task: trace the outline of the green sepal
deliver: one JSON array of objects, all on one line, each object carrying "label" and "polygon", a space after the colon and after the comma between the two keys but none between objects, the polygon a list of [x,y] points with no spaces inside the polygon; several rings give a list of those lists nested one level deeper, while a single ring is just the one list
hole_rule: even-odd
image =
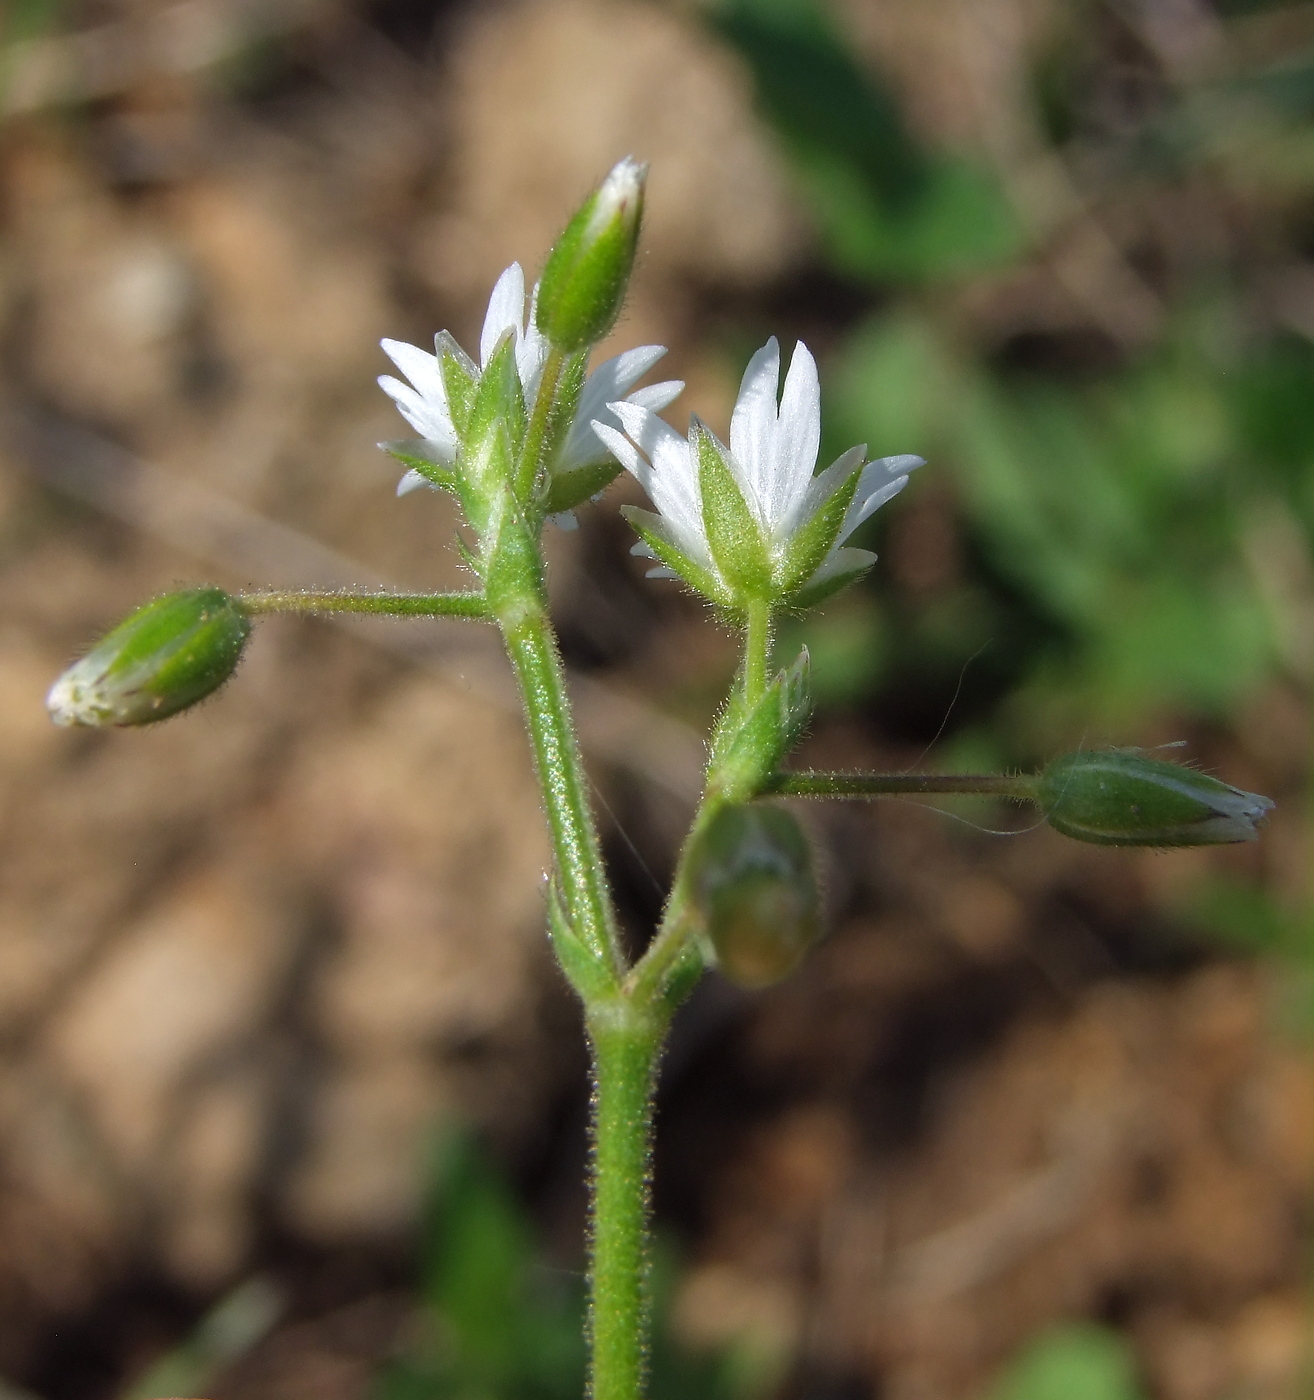
[{"label": "green sepal", "polygon": [[813,607],[830,598],[869,572],[878,557],[870,551],[845,546],[837,551],[835,557],[837,561],[843,561],[846,566],[833,572],[820,582],[804,584],[800,589],[783,600],[782,606],[795,609],[803,609]]},{"label": "green sepal", "polygon": [[1215,778],[1185,766],[1147,758],[1137,749],[1075,752],[1050,762],[1041,777],[1036,797],[1050,825],[1066,836],[1096,844],[1175,847],[1223,844],[1257,840],[1257,825],[1275,805],[1266,797],[1237,789]]},{"label": "green sepal", "polygon": [[635,506],[621,506],[622,513],[660,563],[671,569],[693,589],[712,601],[726,607],[734,606],[734,599],[712,572],[688,557],[670,538],[667,525],[661,516]]},{"label": "green sepal", "polygon": [[494,546],[488,535],[496,531],[500,517],[511,498],[509,482],[516,461],[510,433],[504,420],[499,419],[484,427],[477,438],[472,435],[459,461],[462,501],[468,520],[480,537],[481,551],[486,558]]},{"label": "green sepal", "polygon": [[550,475],[542,510],[547,516],[573,509],[591,499],[605,489],[623,469],[613,457],[606,460],[583,465],[564,475]]},{"label": "green sepal", "polygon": [[452,468],[440,463],[434,455],[433,446],[428,440],[421,438],[382,441],[379,445],[383,451],[408,468],[417,471],[436,487],[456,493],[457,488],[456,475]]},{"label": "green sepal", "polygon": [[860,462],[855,469],[800,528],[794,532],[778,573],[781,591],[789,595],[801,588],[823,563],[837,539],[862,474],[863,466]]},{"label": "green sepal", "polygon": [[703,523],[712,559],[718,571],[739,597],[741,607],[745,596],[751,599],[769,599],[773,596],[771,563],[763,533],[727,461],[723,447],[698,419],[693,418],[690,430],[690,445],[696,457]]},{"label": "green sepal", "polygon": [[[469,489],[485,497],[500,487],[511,488],[516,454],[523,439],[526,419],[524,398],[515,357],[515,332],[509,328],[499,340],[480,377],[473,401],[458,463],[458,471]],[[491,442],[500,434],[504,435],[511,449],[511,457],[504,461],[501,451],[493,452]]]},{"label": "green sepal", "polygon": [[460,346],[449,332],[443,331],[435,338],[435,351],[448,403],[448,410],[459,441],[463,440],[468,430],[480,376],[479,368]]},{"label": "green sepal", "polygon": [[746,702],[737,686],[713,734],[709,769],[720,792],[734,802],[745,802],[758,795],[773,771],[796,745],[811,714],[809,675],[810,659],[806,647],[788,669],[778,672],[756,702]]},{"label": "green sepal", "polygon": [[568,982],[587,1005],[616,992],[616,981],[605,961],[596,956],[572,929],[558,889],[556,879],[549,879],[547,895],[548,931],[555,957]]}]

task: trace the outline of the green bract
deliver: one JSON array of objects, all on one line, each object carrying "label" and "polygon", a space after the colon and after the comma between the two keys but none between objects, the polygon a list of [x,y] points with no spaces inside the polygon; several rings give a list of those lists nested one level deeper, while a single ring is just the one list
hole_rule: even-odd
[{"label": "green bract", "polygon": [[1205,774],[1177,764],[1150,759],[1135,749],[1070,753],[1048,764],[1040,780],[1036,796],[1051,826],[1072,838],[1102,844],[1171,847],[1223,844],[1257,840],[1257,825],[1275,805],[1266,797],[1242,791]]},{"label": "green bract", "polygon": [[235,670],[250,631],[250,617],[233,597],[218,588],[199,588],[160,597],[131,615],[55,681],[46,702],[54,722],[67,726],[139,725],[160,720],[187,708],[218,688]]},{"label": "green bract", "polygon": [[598,190],[580,207],[551,252],[541,278],[536,310],[536,327],[556,349],[571,353],[600,341],[613,327],[623,302],[633,264],[642,209],[646,167],[627,157],[614,167]]},{"label": "green bract", "polygon": [[730,980],[754,989],[771,985],[791,973],[820,934],[820,900],[809,844],[796,818],[783,809],[763,804],[722,808],[701,835],[689,858],[692,883],[705,933],[721,970]]}]

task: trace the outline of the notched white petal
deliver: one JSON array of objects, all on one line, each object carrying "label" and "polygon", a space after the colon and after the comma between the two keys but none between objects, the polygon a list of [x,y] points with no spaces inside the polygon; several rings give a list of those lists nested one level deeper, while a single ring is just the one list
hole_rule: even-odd
[{"label": "notched white petal", "polygon": [[499,277],[491,295],[481,333],[480,348],[480,364],[486,366],[501,336],[509,329],[514,329],[518,340],[523,333],[525,284],[523,270],[518,262],[513,262]]}]

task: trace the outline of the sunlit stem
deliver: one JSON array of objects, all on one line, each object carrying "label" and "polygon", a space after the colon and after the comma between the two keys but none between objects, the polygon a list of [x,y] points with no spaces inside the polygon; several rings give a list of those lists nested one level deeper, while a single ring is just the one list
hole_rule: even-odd
[{"label": "sunlit stem", "polygon": [[650,1185],[653,1100],[658,1062],[669,1015],[624,997],[589,1008],[587,1020],[594,1075],[590,1239],[590,1400],[641,1400],[645,1388],[650,1322]]},{"label": "sunlit stem", "polygon": [[250,614],[289,613],[329,613],[344,612],[402,616],[455,616],[487,619],[490,615],[484,595],[476,591],[432,594],[361,593],[329,591],[263,591],[237,595],[242,608]]},{"label": "sunlit stem", "polygon": [[746,609],[745,624],[743,673],[745,697],[750,704],[759,699],[766,689],[773,630],[770,604],[766,602],[754,602]]},{"label": "sunlit stem", "polygon": [[768,779],[764,792],[770,795],[845,798],[862,798],[894,795],[947,794],[991,795],[1020,800],[1036,801],[1039,775],[950,775],[810,772],[791,773],[777,772]]},{"label": "sunlit stem", "polygon": [[588,356],[587,350],[570,354],[554,347],[549,349],[540,377],[538,388],[516,468],[515,495],[522,501],[528,500],[543,471],[550,466],[573,422]]}]

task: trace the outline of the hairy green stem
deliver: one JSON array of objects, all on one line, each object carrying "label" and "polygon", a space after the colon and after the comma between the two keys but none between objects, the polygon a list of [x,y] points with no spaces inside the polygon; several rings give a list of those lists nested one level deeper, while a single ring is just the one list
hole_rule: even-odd
[{"label": "hairy green stem", "polygon": [[645,1386],[649,1340],[649,1229],[652,1120],[657,1066],[669,1017],[623,998],[589,1008],[588,1027],[594,1077],[592,1182],[590,1227],[589,1394],[592,1400],[640,1400]]},{"label": "hairy green stem", "polygon": [[746,613],[743,672],[745,696],[750,704],[759,699],[766,689],[773,630],[771,608],[769,602],[759,602],[750,605]]},{"label": "hairy green stem", "polygon": [[618,979],[623,971],[623,961],[595,823],[588,795],[588,783],[571,715],[562,662],[551,626],[541,606],[523,606],[517,613],[500,618],[507,650],[519,683],[559,873],[561,894],[572,928],[598,958],[606,960]]},{"label": "hairy green stem", "polygon": [[526,429],[516,472],[516,493],[522,500],[527,497],[535,482],[554,421],[560,417],[560,406],[557,402],[558,392],[567,358],[564,352],[554,346],[550,348],[544,362],[532,413]]},{"label": "hairy green stem", "polygon": [[795,773],[779,772],[771,776],[765,788],[765,794],[791,796],[858,798],[888,795],[953,794],[995,795],[1020,800],[1036,800],[1038,775],[951,775],[808,772]]},{"label": "hairy green stem", "polygon": [[[699,807],[682,847],[660,927],[641,960],[632,968],[624,985],[627,992],[639,1001],[660,997],[668,980],[681,964],[698,924],[693,914],[688,875],[689,859],[703,832],[726,803],[714,768],[709,767]],[[750,706],[766,691],[773,627],[770,604],[751,605],[746,614],[743,641],[744,651],[741,675],[745,700]]]},{"label": "hairy green stem", "polygon": [[433,594],[362,593],[329,591],[260,591],[236,596],[245,611],[253,614],[350,612],[402,616],[456,616],[487,619],[490,615],[484,593],[475,591]]}]

